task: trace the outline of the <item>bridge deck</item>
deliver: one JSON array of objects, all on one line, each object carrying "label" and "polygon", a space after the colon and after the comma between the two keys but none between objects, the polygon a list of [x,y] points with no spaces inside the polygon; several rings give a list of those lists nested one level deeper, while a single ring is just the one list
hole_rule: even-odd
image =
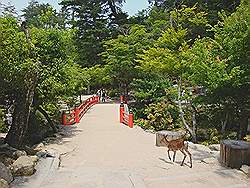
[{"label": "bridge deck", "polygon": [[[87,112],[79,124],[68,129],[72,134],[64,138],[62,144],[51,144],[48,148],[56,150],[61,154],[61,167],[56,171],[43,179],[39,181],[39,186],[36,181],[36,187],[51,188],[133,188],[166,188],[170,187],[181,188],[194,187],[201,188],[222,188],[220,187],[240,188],[247,187],[247,180],[237,171],[223,168],[218,165],[207,165],[199,161],[206,156],[203,152],[192,151],[194,158],[194,166],[191,170],[186,164],[182,167],[179,165],[183,156],[177,152],[176,163],[170,162],[167,157],[165,148],[155,147],[155,135],[144,131],[136,127],[132,129],[120,125],[118,115],[118,110],[119,106],[116,104],[97,104]],[[34,187],[34,184],[31,183],[23,187]]]}]

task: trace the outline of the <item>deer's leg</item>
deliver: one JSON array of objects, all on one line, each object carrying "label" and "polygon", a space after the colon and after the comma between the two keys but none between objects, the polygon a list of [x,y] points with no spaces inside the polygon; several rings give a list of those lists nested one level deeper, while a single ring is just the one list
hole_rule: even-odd
[{"label": "deer's leg", "polygon": [[190,168],[192,168],[192,157],[190,152],[186,149],[185,150],[188,155],[189,155],[190,159]]},{"label": "deer's leg", "polygon": [[174,151],[173,159],[173,163],[175,161],[176,151]]},{"label": "deer's leg", "polygon": [[187,155],[186,154],[183,150],[179,150],[183,153],[184,157],[183,160],[181,164],[181,166],[183,166],[185,159]]},{"label": "deer's leg", "polygon": [[169,148],[167,152],[168,154],[169,160],[171,161],[170,153],[170,149]]}]

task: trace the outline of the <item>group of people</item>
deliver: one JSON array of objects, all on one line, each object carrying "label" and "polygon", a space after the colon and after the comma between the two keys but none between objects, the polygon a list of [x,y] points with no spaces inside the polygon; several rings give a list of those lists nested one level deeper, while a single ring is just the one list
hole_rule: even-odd
[{"label": "group of people", "polygon": [[101,102],[105,103],[104,102],[106,101],[106,97],[107,95],[105,90],[103,89],[101,89],[97,91],[97,97],[98,95],[101,99]]}]

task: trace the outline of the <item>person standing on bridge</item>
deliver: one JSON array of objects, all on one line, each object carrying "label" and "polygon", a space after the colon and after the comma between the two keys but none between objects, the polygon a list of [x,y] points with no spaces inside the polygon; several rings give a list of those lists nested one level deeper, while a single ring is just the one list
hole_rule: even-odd
[{"label": "person standing on bridge", "polygon": [[99,89],[96,94],[98,96],[101,98],[101,89]]},{"label": "person standing on bridge", "polygon": [[101,93],[102,101],[104,104],[106,97],[106,91],[103,89]]}]

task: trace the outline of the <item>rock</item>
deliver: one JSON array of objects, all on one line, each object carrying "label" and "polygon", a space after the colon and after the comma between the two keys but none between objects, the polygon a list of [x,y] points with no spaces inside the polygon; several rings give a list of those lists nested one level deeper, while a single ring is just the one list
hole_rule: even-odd
[{"label": "rock", "polygon": [[9,188],[8,182],[5,180],[0,178],[0,188]]},{"label": "rock", "polygon": [[7,184],[12,182],[13,181],[13,177],[10,170],[2,163],[0,163],[0,179],[4,179],[7,183]]},{"label": "rock", "polygon": [[2,162],[6,167],[7,165],[7,167],[12,165],[15,161],[15,160],[9,157],[4,156],[0,157],[0,162]]},{"label": "rock", "polygon": [[199,151],[206,152],[210,153],[211,151],[207,146],[199,144],[192,144],[194,145],[189,145],[191,149],[198,150]]},{"label": "rock", "polygon": [[220,144],[213,144],[208,146],[210,150],[211,149],[213,151],[220,151]]},{"label": "rock", "polygon": [[29,176],[33,174],[34,174],[35,171],[34,166],[35,168],[35,163],[33,159],[31,157],[27,156],[23,156],[19,157],[13,164],[12,167],[12,171],[14,176]]},{"label": "rock", "polygon": [[43,143],[40,143],[35,145],[31,148],[35,151],[38,152],[44,150],[45,147]]},{"label": "rock", "polygon": [[242,171],[246,174],[249,179],[250,177],[250,166],[246,165],[241,165],[243,166],[239,169]]},{"label": "rock", "polygon": [[7,144],[0,145],[0,153],[4,155],[12,158],[13,157],[13,153],[17,151],[18,151],[18,150],[10,146],[6,143]]},{"label": "rock", "polygon": [[218,162],[218,160],[212,157],[210,158],[206,158],[200,161],[207,164],[217,164]]},{"label": "rock", "polygon": [[209,152],[211,153],[213,157],[219,160],[220,156],[220,151],[213,151]]},{"label": "rock", "polygon": [[25,151],[26,151],[28,155],[36,155],[37,151],[36,151],[32,148],[28,146],[25,146]]},{"label": "rock", "polygon": [[44,158],[49,157],[53,157],[54,159],[55,155],[53,154],[52,154],[46,150],[42,150],[44,151],[37,152],[36,156],[40,158],[43,157]]},{"label": "rock", "polygon": [[18,150],[13,153],[13,158],[17,159],[22,156],[27,156],[27,153],[24,151],[23,151]]},{"label": "rock", "polygon": [[38,162],[39,158],[38,156],[34,155],[35,156],[30,156],[30,157],[34,162],[34,163]]}]

